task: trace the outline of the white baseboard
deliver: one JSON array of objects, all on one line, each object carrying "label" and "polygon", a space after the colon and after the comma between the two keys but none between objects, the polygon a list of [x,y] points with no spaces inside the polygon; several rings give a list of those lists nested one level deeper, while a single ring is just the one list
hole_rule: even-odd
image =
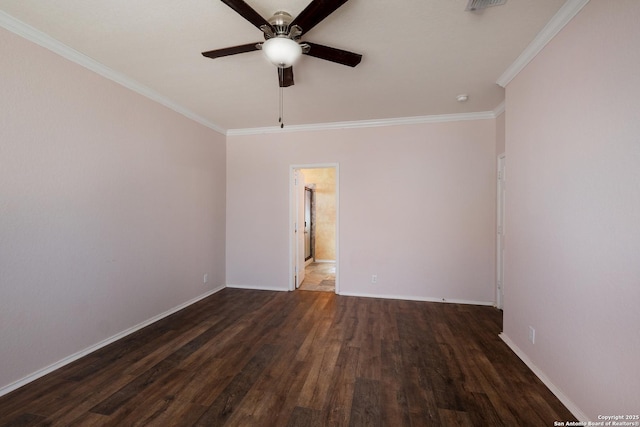
[{"label": "white baseboard", "polygon": [[344,292],[340,292],[339,295],[346,296],[389,299],[404,300],[428,302],[453,303],[458,304],[480,305],[485,306],[494,306],[495,302],[477,301],[457,299],[436,298],[430,297],[405,296],[399,295],[376,294]]},{"label": "white baseboard", "polygon": [[[337,292],[337,295],[384,299],[407,300],[429,302],[450,303],[489,306],[495,306],[494,302],[454,299],[436,298],[426,297],[404,296],[395,295],[377,294],[342,292]],[[254,290],[277,291],[282,292],[291,291],[287,288],[265,287],[260,287],[253,285],[243,285],[227,284],[227,288]]]},{"label": "white baseboard", "polygon": [[508,336],[503,333],[499,334],[499,336],[507,345],[549,389],[567,408],[577,419],[578,421],[585,422],[591,421],[583,411],[582,411],[556,386],[550,380],[527,356]]},{"label": "white baseboard", "polygon": [[334,263],[337,261],[333,260],[329,260],[317,259],[313,262],[318,263]]},{"label": "white baseboard", "polygon": [[287,292],[289,291],[288,287],[267,287],[252,285],[243,285],[231,284],[227,284],[226,287],[236,289],[257,290],[272,291]]},{"label": "white baseboard", "polygon": [[85,356],[133,333],[143,328],[183,309],[225,288],[226,286],[222,285],[199,296],[138,324],[84,349],[46,367],[41,369],[18,380],[0,388],[0,396],[7,394],[60,368]]}]

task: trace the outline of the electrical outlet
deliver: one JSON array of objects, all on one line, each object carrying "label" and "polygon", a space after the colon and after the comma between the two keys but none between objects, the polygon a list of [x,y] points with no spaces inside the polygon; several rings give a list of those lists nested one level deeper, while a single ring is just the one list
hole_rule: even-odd
[{"label": "electrical outlet", "polygon": [[371,277],[371,282],[372,284],[376,284],[377,282],[377,275],[375,274],[374,273]]},{"label": "electrical outlet", "polygon": [[535,344],[535,330],[533,327],[529,326],[529,333],[528,337],[529,341],[533,344]]},{"label": "electrical outlet", "polygon": [[208,273],[205,273],[203,276],[203,283],[207,283],[208,281]]}]

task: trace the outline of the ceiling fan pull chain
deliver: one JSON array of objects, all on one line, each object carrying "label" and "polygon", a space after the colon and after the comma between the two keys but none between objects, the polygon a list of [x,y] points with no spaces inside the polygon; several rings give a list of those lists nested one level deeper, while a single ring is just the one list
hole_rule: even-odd
[{"label": "ceiling fan pull chain", "polygon": [[279,97],[278,112],[279,116],[278,123],[282,125],[282,86],[283,76],[281,72],[280,68],[278,68],[279,92],[278,91]]},{"label": "ceiling fan pull chain", "polygon": [[279,98],[280,98],[279,102],[280,118],[279,120],[280,124],[280,128],[282,128],[284,127],[283,118],[283,108],[284,100],[283,93],[283,89],[284,88],[280,87],[280,94]]}]

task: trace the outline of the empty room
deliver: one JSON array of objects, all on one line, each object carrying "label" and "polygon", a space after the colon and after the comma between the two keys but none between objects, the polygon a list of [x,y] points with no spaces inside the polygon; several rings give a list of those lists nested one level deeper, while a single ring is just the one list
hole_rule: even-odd
[{"label": "empty room", "polygon": [[640,2],[633,0],[426,0],[403,2],[328,0],[58,1],[0,0],[0,426],[76,425],[277,426],[498,426],[640,425],[640,25]]}]

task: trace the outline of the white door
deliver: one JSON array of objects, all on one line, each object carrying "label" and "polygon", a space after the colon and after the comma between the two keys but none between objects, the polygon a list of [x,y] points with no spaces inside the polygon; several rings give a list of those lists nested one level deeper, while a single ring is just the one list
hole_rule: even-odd
[{"label": "white door", "polygon": [[497,259],[496,267],[497,267],[496,275],[497,279],[496,284],[496,304],[497,308],[503,309],[504,289],[504,247],[505,225],[505,197],[506,193],[505,168],[505,155],[503,154],[498,157],[498,169],[497,173],[498,177],[497,186]]},{"label": "white door", "polygon": [[305,277],[305,236],[304,232],[305,216],[305,185],[304,174],[299,169],[296,172],[295,184],[296,202],[296,222],[295,227],[296,249],[295,254],[296,252],[296,288],[299,288]]}]

